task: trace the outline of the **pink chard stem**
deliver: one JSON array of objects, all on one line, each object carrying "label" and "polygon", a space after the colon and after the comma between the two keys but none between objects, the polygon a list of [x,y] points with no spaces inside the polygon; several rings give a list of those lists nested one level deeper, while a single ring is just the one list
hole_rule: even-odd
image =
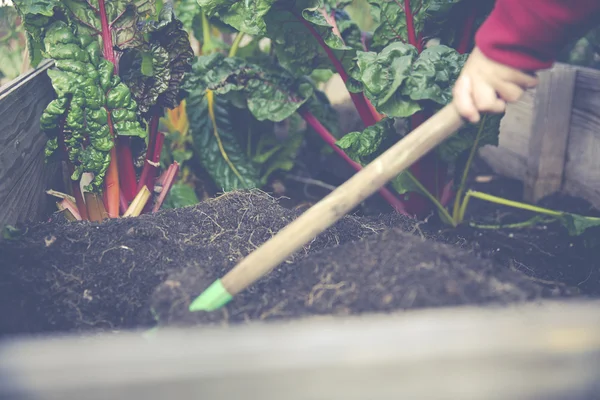
[{"label": "pink chard stem", "polygon": [[[376,111],[365,96],[363,93],[350,93],[350,96],[364,124],[368,127],[373,125],[382,119],[382,118]],[[295,15],[298,20],[304,25],[326,53],[336,70],[345,84],[348,80],[348,75],[343,66],[330,47],[326,44],[324,40],[314,27],[300,15]]]}]

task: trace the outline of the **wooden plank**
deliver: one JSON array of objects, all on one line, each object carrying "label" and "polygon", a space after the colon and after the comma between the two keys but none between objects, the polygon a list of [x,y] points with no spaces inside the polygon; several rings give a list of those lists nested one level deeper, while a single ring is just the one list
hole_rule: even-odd
[{"label": "wooden plank", "polygon": [[337,318],[324,317],[281,323],[265,323],[246,326],[165,330],[149,340],[134,332],[86,337],[66,337],[29,339],[0,343],[0,399],[74,400],[85,399],[141,400],[198,398],[228,400],[251,398],[266,400],[314,400],[419,399],[504,400],[508,399],[583,400],[597,399],[600,391],[600,300],[573,302],[551,302],[527,303],[505,307],[463,307],[409,311],[395,314]]},{"label": "wooden plank", "polygon": [[600,210],[600,71],[586,68],[579,68],[577,76],[576,89],[573,104],[569,143],[565,168],[565,176],[564,191],[571,195],[580,197],[588,201]]},{"label": "wooden plank", "polygon": [[[0,227],[9,224],[42,218],[47,212],[50,201],[45,192],[49,185],[60,184],[58,165],[45,164],[43,151],[47,138],[40,128],[39,119],[46,106],[54,97],[54,91],[46,72],[53,64],[50,60],[43,63],[35,70],[23,75],[0,88],[0,205]],[[60,190],[61,186],[53,186],[54,189]]]},{"label": "wooden plank", "polygon": [[566,153],[570,129],[571,114],[577,71],[569,65],[557,64],[551,70],[539,72],[539,82],[534,103],[533,122],[529,139],[527,166],[524,182],[524,200],[534,203],[546,196],[560,191],[562,187]]},{"label": "wooden plank", "polygon": [[506,112],[500,123],[499,141],[498,146],[485,145],[479,151],[479,156],[488,163],[495,173],[515,179],[524,180],[528,154],[529,142],[533,117],[533,107],[535,96],[535,88],[525,92],[521,99],[514,103],[508,104]]}]

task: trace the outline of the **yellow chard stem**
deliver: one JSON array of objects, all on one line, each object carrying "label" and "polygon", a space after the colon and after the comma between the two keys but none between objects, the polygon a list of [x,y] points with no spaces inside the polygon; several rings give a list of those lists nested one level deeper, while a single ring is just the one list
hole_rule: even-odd
[{"label": "yellow chard stem", "polygon": [[212,40],[210,30],[210,24],[206,15],[204,12],[201,13],[202,27],[203,36],[202,41],[203,39],[202,47],[203,49],[207,47],[209,42],[210,44]]},{"label": "yellow chard stem", "polygon": [[479,129],[472,147],[464,170],[459,188],[455,196],[452,217],[453,220],[456,225],[462,223],[463,219],[461,215],[461,201],[463,193],[465,189],[467,179],[469,170],[478,147],[478,146],[486,119],[487,115],[484,115],[480,123]]},{"label": "yellow chard stem", "polygon": [[230,49],[228,57],[235,57],[239,48],[240,44],[243,39],[245,35],[243,32],[238,32],[238,33]]},{"label": "yellow chard stem", "polygon": [[414,185],[419,189],[421,193],[425,195],[429,200],[433,202],[443,216],[450,223],[454,226],[456,226],[451,216],[442,204],[418,181],[408,170],[403,173],[406,173],[408,177],[412,180]]},{"label": "yellow chard stem", "polygon": [[545,208],[528,204],[510,200],[484,193],[471,190],[467,192],[460,210],[460,216],[461,220],[464,219],[464,216],[468,201],[472,197],[497,204],[506,206],[530,211],[542,214],[558,217],[565,213]]}]

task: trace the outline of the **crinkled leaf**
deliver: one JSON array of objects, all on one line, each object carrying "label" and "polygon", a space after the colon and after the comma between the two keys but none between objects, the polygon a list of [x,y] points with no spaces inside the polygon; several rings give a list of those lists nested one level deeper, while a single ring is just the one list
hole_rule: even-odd
[{"label": "crinkled leaf", "polygon": [[26,30],[27,43],[29,52],[30,61],[33,67],[36,67],[43,59],[41,52],[43,45],[42,41],[44,29],[54,20],[55,14],[59,8],[60,4],[60,0],[12,0],[15,7],[23,22],[23,25]]},{"label": "crinkled leaf", "polygon": [[394,121],[392,118],[386,118],[360,132],[352,132],[347,134],[336,142],[337,146],[344,150],[349,157],[361,165],[366,165],[379,154],[383,142],[388,136],[392,136],[395,132]]},{"label": "crinkled leaf", "polygon": [[[347,134],[335,143],[346,152],[351,159],[363,166],[365,166],[386,150],[385,143],[387,139],[394,139],[396,132],[393,118],[385,118],[372,126],[367,128],[361,132],[352,132]],[[393,188],[400,194],[404,194],[410,192],[419,192],[420,190],[410,173],[405,171],[400,174],[390,181]]]},{"label": "crinkled leaf", "polygon": [[[407,29],[407,14],[404,6],[405,2],[401,0],[389,1],[391,0],[368,0],[371,6],[371,12],[374,20],[378,25],[374,32],[371,49],[376,50],[380,50],[392,43],[397,42],[409,43],[409,35]],[[419,32],[424,37],[439,34],[439,27],[442,23],[452,7],[462,0],[410,0],[410,9],[409,14],[415,30],[415,37],[419,37]],[[426,25],[429,29],[425,32]]]},{"label": "crinkled leaf", "polygon": [[334,67],[325,50],[314,36],[315,34],[324,40],[325,45],[331,48],[335,57],[346,67],[350,66],[357,50],[362,48],[361,33],[358,27],[343,10],[321,5],[315,6],[307,2],[278,2],[265,17],[267,35],[273,42],[275,51],[279,61],[283,66],[297,75],[306,75],[317,69],[333,69]]},{"label": "crinkled leaf", "polygon": [[568,231],[570,236],[577,236],[581,235],[588,229],[595,227],[600,227],[600,218],[596,218],[583,216],[576,214],[568,213],[564,212],[558,219],[562,224]]},{"label": "crinkled leaf", "polygon": [[[98,42],[88,35],[76,35],[65,22],[57,21],[48,27],[43,38],[44,54],[55,61],[56,68],[47,72],[58,97],[47,106],[40,121],[43,128],[53,140],[63,128],[64,141],[69,159],[75,168],[72,179],[77,180],[83,173],[90,172],[94,174],[89,190],[99,190],[110,161],[110,151],[113,146],[112,134],[119,136],[134,136],[145,137],[146,131],[142,129],[137,119],[137,106],[129,90],[114,73],[112,64],[100,56],[100,50]],[[49,140],[46,149],[47,156],[51,156],[59,147],[57,141]]]},{"label": "crinkled leaf", "polygon": [[[152,106],[172,108],[176,107],[180,101],[180,85],[186,73],[191,70],[191,65],[194,55],[186,32],[183,28],[182,22],[176,19],[172,8],[169,4],[165,4],[162,9],[157,21],[149,21],[142,27],[141,31],[149,35],[149,42],[126,54],[124,62],[126,71],[122,73],[124,82],[129,86],[141,112],[146,114]],[[149,77],[143,70],[144,61],[149,54],[152,66],[152,73]]]},{"label": "crinkled leaf", "polygon": [[172,185],[166,198],[163,204],[163,208],[167,209],[171,209],[185,207],[194,205],[200,202],[197,196],[193,187],[189,185],[179,182]]},{"label": "crinkled leaf", "polygon": [[182,23],[185,29],[189,31],[193,30],[194,26],[197,22],[197,18],[201,13],[201,8],[196,0],[176,0],[173,2],[175,11],[177,17]]},{"label": "crinkled leaf", "polygon": [[467,56],[458,54],[455,50],[443,45],[431,47],[418,54],[416,48],[410,45],[397,42],[389,45],[379,53],[371,52],[358,52],[356,65],[351,71],[352,77],[362,85],[365,94],[377,109],[388,116],[399,117],[407,117],[422,109],[424,101],[436,103],[440,105],[448,104],[452,97],[452,87],[459,74]]},{"label": "crinkled leaf", "polygon": [[216,16],[224,22],[238,30],[253,35],[265,34],[266,30],[264,19],[265,16],[277,0],[198,0],[198,3],[208,16]]},{"label": "crinkled leaf", "polygon": [[190,132],[192,136],[194,148],[199,160],[219,188],[225,191],[240,189],[260,187],[260,174],[259,167],[254,164],[247,155],[240,144],[237,134],[233,127],[232,121],[235,117],[235,112],[232,106],[221,96],[214,96],[213,104],[214,116],[214,125],[209,110],[209,100],[205,90],[198,89],[191,92],[187,100],[187,110],[190,123]]},{"label": "crinkled leaf", "polygon": [[193,66],[193,71],[185,80],[184,87],[188,92],[209,89],[218,94],[227,94],[231,92],[240,92],[246,102],[247,107],[258,120],[282,121],[291,115],[310,98],[313,92],[313,88],[310,82],[292,77],[286,70],[273,66],[260,66],[250,63],[238,58],[228,58],[219,53],[214,53],[210,55],[198,57]]},{"label": "crinkled leaf", "polygon": [[[104,4],[113,45],[116,48],[120,50],[137,47],[143,44],[144,40],[143,34],[139,29],[139,23],[152,14],[155,10],[155,5],[153,0],[137,0],[133,1],[121,0],[105,0]],[[98,1],[62,0],[62,8],[73,23],[77,24],[79,33],[100,36],[102,35],[101,15]]]},{"label": "crinkled leaf", "polygon": [[351,71],[352,76],[356,81],[361,83],[365,94],[373,104],[377,110],[389,116],[400,117],[410,116],[421,109],[420,105],[403,94],[402,89],[411,71],[412,65],[418,56],[416,47],[397,42],[388,46],[379,53],[371,52],[358,52],[356,66]]},{"label": "crinkled leaf", "polygon": [[405,85],[402,92],[410,97],[414,101],[429,100],[441,105],[447,105],[452,99],[452,87],[457,79],[468,56],[459,54],[455,49],[442,45],[437,45],[424,50],[413,64]]}]

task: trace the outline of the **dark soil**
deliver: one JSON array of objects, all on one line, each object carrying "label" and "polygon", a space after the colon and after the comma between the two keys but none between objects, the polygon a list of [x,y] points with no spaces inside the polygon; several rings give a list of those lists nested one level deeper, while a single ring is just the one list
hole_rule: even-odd
[{"label": "dark soil", "polygon": [[451,246],[426,240],[397,229],[390,229],[378,235],[371,235],[363,240],[316,252],[297,262],[280,267],[248,290],[239,294],[229,305],[214,313],[201,312],[190,313],[187,309],[191,299],[232,266],[225,257],[220,257],[218,270],[201,265],[191,266],[173,275],[157,289],[152,298],[152,307],[161,325],[208,323],[229,323],[259,320],[285,319],[321,315],[344,315],[369,312],[388,312],[407,309],[450,305],[517,302],[557,294],[530,280],[523,274],[495,266],[487,260],[478,259],[471,254]]},{"label": "dark soil", "polygon": [[[26,227],[25,233],[16,240],[0,242],[0,329],[0,333],[10,333],[98,329],[107,330],[147,326],[153,323],[148,312],[149,299],[155,288],[171,274],[186,268],[202,266],[213,270],[234,264],[298,216],[301,212],[285,209],[278,205],[275,199],[260,191],[228,194],[185,209],[167,210],[154,215],[145,215],[138,218],[111,220],[99,225],[84,222],[68,223],[59,218]],[[296,262],[308,254],[374,234],[385,229],[384,224],[349,216],[317,238],[289,262]]]},{"label": "dark soil", "polygon": [[[160,324],[218,323],[259,319],[292,318],[318,314],[324,315],[387,311],[461,304],[507,303],[552,296],[600,295],[597,247],[586,245],[585,238],[570,239],[560,227],[549,226],[545,229],[483,231],[465,227],[454,230],[442,229],[434,220],[416,223],[398,215],[360,217],[347,216],[269,275],[240,295],[224,310],[210,314],[186,312],[187,306],[205,287],[300,214],[301,210],[281,207],[275,199],[261,191],[232,193],[185,209],[170,210],[137,218],[113,220],[101,224],[67,223],[57,217],[48,222],[27,226],[24,234],[15,240],[0,242],[0,334],[7,334],[55,331],[104,331],[153,326],[157,317]],[[490,212],[479,203],[473,203],[474,217],[486,215],[498,220],[498,206]]]}]

